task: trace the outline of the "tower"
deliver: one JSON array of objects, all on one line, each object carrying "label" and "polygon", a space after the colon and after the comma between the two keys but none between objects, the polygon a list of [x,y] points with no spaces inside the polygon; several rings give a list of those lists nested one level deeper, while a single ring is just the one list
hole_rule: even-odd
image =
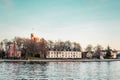
[{"label": "tower", "polygon": [[31,33],[31,40],[34,40],[34,35],[35,34]]},{"label": "tower", "polygon": [[33,40],[35,42],[40,42],[40,38],[36,37],[35,38],[33,33],[31,33],[31,40]]}]

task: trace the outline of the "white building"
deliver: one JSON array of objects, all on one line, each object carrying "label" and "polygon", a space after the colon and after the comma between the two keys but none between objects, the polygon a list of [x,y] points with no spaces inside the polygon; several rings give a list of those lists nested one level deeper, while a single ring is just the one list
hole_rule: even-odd
[{"label": "white building", "polygon": [[78,51],[48,51],[46,58],[82,58],[82,52]]}]

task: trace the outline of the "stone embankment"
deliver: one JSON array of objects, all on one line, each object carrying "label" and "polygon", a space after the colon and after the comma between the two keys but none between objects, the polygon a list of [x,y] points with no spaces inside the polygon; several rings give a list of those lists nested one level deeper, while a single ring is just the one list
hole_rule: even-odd
[{"label": "stone embankment", "polygon": [[34,60],[13,60],[5,59],[3,60],[4,59],[0,60],[0,62],[107,62],[116,61],[120,61],[120,59],[48,59]]}]

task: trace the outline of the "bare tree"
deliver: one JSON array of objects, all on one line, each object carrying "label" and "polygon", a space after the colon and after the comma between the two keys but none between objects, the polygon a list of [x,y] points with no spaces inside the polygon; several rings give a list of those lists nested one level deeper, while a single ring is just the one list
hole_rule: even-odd
[{"label": "bare tree", "polygon": [[40,55],[41,58],[46,58],[47,53],[48,49],[47,42],[43,37],[40,42],[38,44],[38,51]]},{"label": "bare tree", "polygon": [[3,50],[3,42],[0,42],[0,50]]},{"label": "bare tree", "polygon": [[87,52],[91,52],[93,48],[94,47],[90,44],[86,47],[85,51]]},{"label": "bare tree", "polygon": [[25,55],[28,56],[34,56],[35,50],[35,45],[34,41],[33,41],[29,39],[24,39],[23,46],[23,50],[25,50]]},{"label": "bare tree", "polygon": [[70,41],[65,41],[65,45],[64,46],[65,50],[71,50],[71,47],[72,45]]},{"label": "bare tree", "polygon": [[64,42],[60,40],[59,40],[55,42],[49,41],[48,42],[48,46],[50,47],[52,43],[52,47],[54,47],[54,50],[63,51],[63,50],[68,51],[74,50],[75,51],[82,51],[82,49],[79,43],[67,41]]},{"label": "bare tree", "polygon": [[9,43],[8,39],[4,39],[3,42],[5,44],[5,48],[7,51],[8,41]]},{"label": "bare tree", "polygon": [[17,37],[16,37],[12,40],[15,41],[19,49],[23,48],[23,44],[25,40],[25,38]]},{"label": "bare tree", "polygon": [[48,40],[47,44],[48,42],[48,47],[50,50],[54,48],[53,47],[54,42],[50,40]]},{"label": "bare tree", "polygon": [[96,58],[100,58],[101,52],[103,49],[104,48],[100,45],[98,45],[94,48],[95,52],[94,55]]},{"label": "bare tree", "polygon": [[60,50],[63,51],[64,49],[65,43],[62,41],[60,41]]},{"label": "bare tree", "polygon": [[76,45],[76,50],[78,51],[82,51],[82,48],[78,42]]}]

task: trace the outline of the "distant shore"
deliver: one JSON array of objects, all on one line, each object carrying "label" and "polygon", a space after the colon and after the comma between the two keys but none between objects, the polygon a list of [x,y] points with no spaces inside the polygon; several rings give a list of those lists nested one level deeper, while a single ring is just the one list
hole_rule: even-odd
[{"label": "distant shore", "polygon": [[120,61],[120,59],[62,59],[64,60],[60,59],[48,59],[34,60],[15,60],[5,59],[1,59],[0,62],[107,62],[116,61]]}]

